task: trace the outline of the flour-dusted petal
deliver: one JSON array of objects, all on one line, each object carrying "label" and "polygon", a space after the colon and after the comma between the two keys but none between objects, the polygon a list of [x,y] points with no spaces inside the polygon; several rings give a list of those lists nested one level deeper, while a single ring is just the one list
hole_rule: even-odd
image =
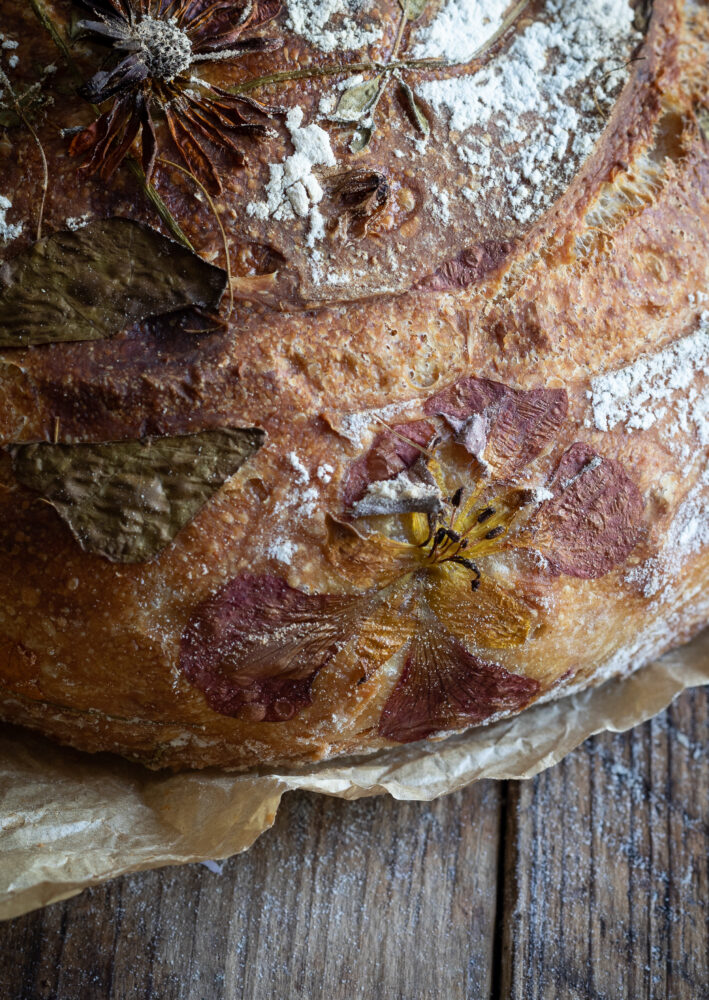
[{"label": "flour-dusted petal", "polygon": [[390,430],[386,430],[377,434],[369,450],[352,464],[345,479],[343,493],[343,506],[348,509],[365,495],[369,485],[375,482],[392,479],[415,465],[422,453],[421,449],[426,447],[434,436],[435,428],[429,421],[419,420],[396,425]]},{"label": "flour-dusted petal", "polygon": [[456,637],[474,645],[498,649],[514,647],[525,643],[533,622],[533,614],[530,608],[511,591],[501,587],[483,573],[475,590],[471,586],[472,576],[469,570],[460,565],[444,564],[431,574],[427,597],[428,604],[441,623]]},{"label": "flour-dusted petal", "polygon": [[599,455],[585,443],[577,442],[570,447],[564,455],[549,486],[555,497],[541,504],[533,524],[533,533],[554,572],[581,578],[595,578],[603,575],[625,560],[637,542],[643,511],[643,500],[637,487],[617,461]]},{"label": "flour-dusted petal", "polygon": [[404,586],[390,588],[385,597],[362,624],[352,648],[352,654],[356,657],[362,672],[362,680],[368,679],[388,660],[403,647],[413,634],[417,626],[416,620],[408,614],[405,607],[408,588]]},{"label": "flour-dusted petal", "polygon": [[428,415],[442,415],[452,427],[460,443],[493,473],[502,476],[516,473],[538,456],[554,439],[567,415],[568,399],[564,389],[516,390],[494,380],[466,377],[431,397],[423,408]]},{"label": "flour-dusted petal", "polygon": [[309,594],[291,587],[277,576],[243,573],[230,581],[218,592],[196,608],[182,634],[180,666],[187,679],[204,693],[211,709],[224,715],[239,716],[252,721],[282,722],[291,719],[311,703],[311,686],[316,675],[357,632],[360,624],[370,613],[373,603],[372,595]]},{"label": "flour-dusted petal", "polygon": [[412,641],[401,676],[383,709],[378,728],[379,736],[401,743],[423,739],[435,733],[480,723],[500,712],[518,711],[526,706],[539,690],[539,681],[512,673],[499,664],[482,659],[469,653],[459,641],[441,628],[423,626]]}]

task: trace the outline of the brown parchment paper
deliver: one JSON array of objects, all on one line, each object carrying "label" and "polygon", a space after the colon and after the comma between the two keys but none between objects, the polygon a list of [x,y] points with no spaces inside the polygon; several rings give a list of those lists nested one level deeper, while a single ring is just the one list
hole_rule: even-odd
[{"label": "brown parchment paper", "polygon": [[92,756],[60,747],[9,725],[0,730],[0,920],[73,896],[85,888],[125,873],[172,864],[224,858],[247,849],[273,823],[282,793],[292,789],[305,789],[350,799],[387,792],[397,799],[430,800],[481,778],[526,779],[554,764],[591,735],[605,731],[621,732],[655,715],[686,688],[709,683],[709,629],[692,642],[623,679],[527,710],[519,716],[434,744],[412,745],[371,755],[298,769],[239,774],[208,771],[173,774],[152,772],[109,755]]}]

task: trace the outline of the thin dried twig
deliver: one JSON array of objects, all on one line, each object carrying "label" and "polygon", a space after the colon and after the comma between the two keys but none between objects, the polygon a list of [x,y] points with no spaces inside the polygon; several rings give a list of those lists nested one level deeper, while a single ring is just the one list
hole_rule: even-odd
[{"label": "thin dried twig", "polygon": [[37,226],[37,240],[42,239],[42,226],[44,211],[49,184],[49,174],[48,165],[44,149],[36,131],[27,118],[21,105],[16,96],[10,80],[4,70],[0,66],[0,80],[9,93],[16,113],[32,137],[38,149],[41,158],[43,174],[42,193],[39,206]]},{"label": "thin dried twig", "polygon": [[201,181],[187,168],[173,161],[160,157],[158,162],[178,170],[191,179],[200,190],[206,199],[215,218],[222,236],[225,258],[225,268],[227,272],[229,291],[229,311],[225,321],[230,319],[233,313],[234,305],[234,294],[232,284],[232,273],[229,248],[225,230],[213,199]]}]

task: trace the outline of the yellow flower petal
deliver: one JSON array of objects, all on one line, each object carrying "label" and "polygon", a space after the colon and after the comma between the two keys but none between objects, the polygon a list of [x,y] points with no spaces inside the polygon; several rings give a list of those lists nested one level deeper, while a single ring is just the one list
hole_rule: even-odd
[{"label": "yellow flower petal", "polygon": [[351,526],[328,516],[328,537],[326,553],[329,560],[342,576],[360,589],[368,589],[375,586],[381,588],[420,567],[419,550],[407,543],[396,541],[378,533],[366,536],[362,535]]},{"label": "yellow flower petal", "polygon": [[511,592],[501,587],[484,574],[477,589],[473,591],[471,587],[472,573],[460,565],[446,564],[431,571],[426,597],[431,609],[445,627],[458,638],[478,646],[501,649],[518,646],[525,642],[533,621],[532,610]]},{"label": "yellow flower petal", "polygon": [[398,593],[388,594],[373,614],[361,626],[357,637],[353,645],[352,652],[359,660],[365,678],[369,677],[403,646],[409,639],[417,627],[416,621],[401,611],[401,604],[408,589],[405,585],[397,589]]}]

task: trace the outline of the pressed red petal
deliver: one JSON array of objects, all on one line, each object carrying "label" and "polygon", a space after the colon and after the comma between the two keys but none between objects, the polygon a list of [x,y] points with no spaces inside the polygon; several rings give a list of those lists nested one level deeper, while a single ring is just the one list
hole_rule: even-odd
[{"label": "pressed red petal", "polygon": [[179,112],[185,122],[191,124],[194,130],[216,146],[230,151],[237,166],[241,166],[245,163],[243,152],[237,145],[232,136],[225,132],[211,119],[207,109],[195,102],[188,103],[184,101],[179,108]]},{"label": "pressed red petal", "polygon": [[163,109],[170,133],[181,156],[187,166],[203,184],[214,192],[222,193],[222,183],[208,154],[196,138],[182,122],[178,111],[169,105],[164,105]]},{"label": "pressed red petal", "polygon": [[288,585],[279,577],[244,573],[229,582],[216,594],[197,607],[184,630],[181,643],[180,666],[188,680],[204,693],[211,708],[224,715],[242,716],[253,721],[287,721],[311,703],[310,689],[316,675],[355,633],[359,624],[372,608],[372,596],[357,595],[307,594]]},{"label": "pressed red petal", "polygon": [[426,402],[424,409],[428,415],[440,414],[451,424],[461,444],[480,461],[500,475],[516,473],[540,454],[555,437],[567,415],[568,399],[564,389],[517,390],[495,381],[468,376],[436,394]]},{"label": "pressed red petal", "polygon": [[604,575],[627,557],[637,542],[644,506],[640,492],[619,462],[599,455],[585,443],[575,442],[565,453],[548,487],[555,496],[541,505],[531,527],[553,571],[580,578],[596,578]]},{"label": "pressed red petal", "polygon": [[462,289],[481,280],[496,270],[509,255],[515,246],[511,243],[487,240],[463,250],[457,256],[441,265],[436,271],[419,282],[418,287],[424,290],[443,291]]},{"label": "pressed red petal", "polygon": [[69,146],[69,152],[71,156],[82,156],[90,150],[94,149],[100,142],[104,140],[108,132],[115,107],[111,112],[104,113],[87,127],[73,137]]},{"label": "pressed red petal", "polygon": [[407,743],[426,738],[434,733],[480,723],[503,711],[519,711],[538,693],[540,685],[537,680],[512,673],[499,664],[483,660],[467,651],[464,646],[445,630],[424,626],[413,639],[401,676],[384,707],[378,727],[379,736],[401,743]]},{"label": "pressed red petal", "polygon": [[343,493],[343,502],[345,509],[350,509],[352,505],[363,497],[371,483],[394,478],[401,472],[411,468],[421,456],[421,448],[426,446],[431,440],[435,432],[434,426],[427,421],[420,420],[396,425],[392,429],[377,434],[369,450],[351,465],[345,481]]},{"label": "pressed red petal", "polygon": [[91,155],[81,168],[83,172],[90,175],[100,170],[106,179],[119,163],[114,163],[111,171],[106,170],[106,163],[121,137],[132,122],[134,114],[134,101],[132,95],[116,100],[110,111],[100,117],[86,129],[73,138],[69,148],[70,156],[77,156],[90,151]]},{"label": "pressed red petal", "polygon": [[141,118],[138,108],[134,105],[125,124],[125,128],[121,136],[116,138],[111,149],[106,151],[101,164],[100,173],[101,178],[105,180],[110,178],[128,154],[141,128]]}]

